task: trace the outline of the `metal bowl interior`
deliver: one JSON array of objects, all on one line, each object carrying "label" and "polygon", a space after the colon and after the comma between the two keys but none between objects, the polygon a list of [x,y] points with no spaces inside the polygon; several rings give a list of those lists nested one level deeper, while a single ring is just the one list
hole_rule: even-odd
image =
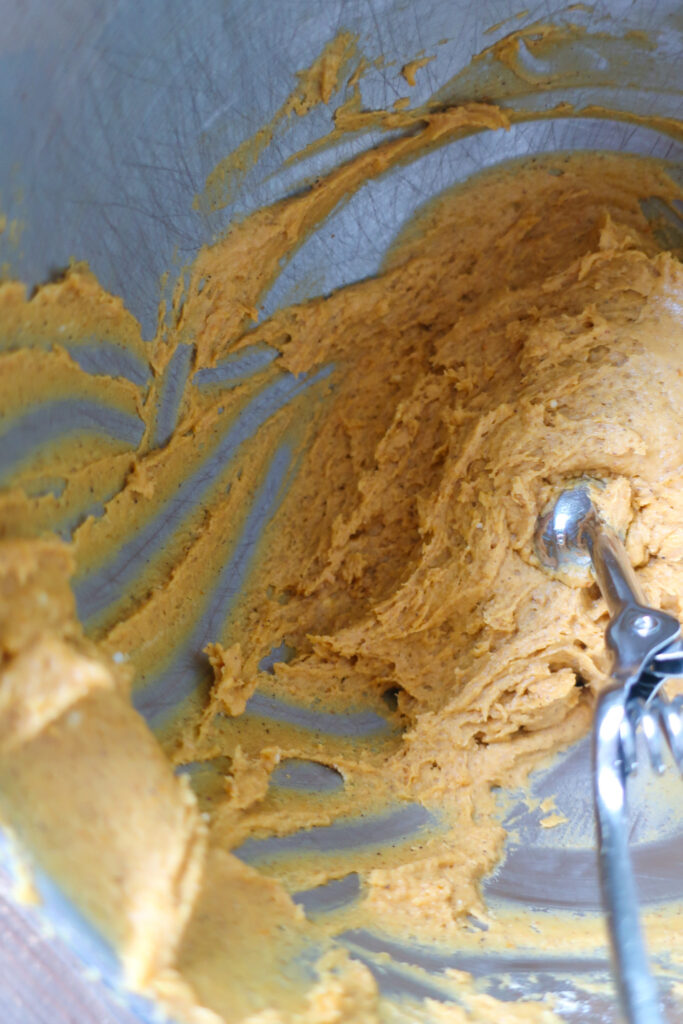
[{"label": "metal bowl interior", "polygon": [[[581,22],[586,31],[582,41],[558,51],[556,69],[538,67],[530,51],[525,55],[536,84],[503,99],[529,110],[530,118],[504,134],[478,134],[434,150],[364,186],[332,214],[292,257],[263,301],[261,317],[293,301],[327,292],[377,272],[390,244],[419,207],[444,189],[484,168],[515,157],[562,150],[597,149],[652,155],[681,165],[683,145],[648,117],[674,115],[680,108],[676,60],[681,48],[680,7],[676,2],[608,2],[576,11],[512,8],[508,0],[487,0],[479,4],[441,0],[326,0],[324,4],[202,0],[102,3],[65,0],[56,5],[34,0],[0,4],[4,28],[0,48],[0,201],[9,221],[20,223],[19,242],[0,234],[0,263],[32,286],[75,259],[86,259],[104,286],[122,297],[149,337],[155,332],[162,274],[170,269],[170,284],[199,249],[238,216],[282,197],[377,140],[359,135],[286,168],[282,161],[329,130],[330,108],[322,107],[287,125],[244,178],[234,196],[217,212],[192,207],[214,165],[271,118],[292,88],[295,69],[307,66],[340,28],[359,34],[359,46],[369,59],[383,55],[388,63],[363,77],[363,100],[368,107],[386,107],[408,92],[399,72],[420,51],[437,56],[422,72],[409,100],[475,98],[478,77],[458,74],[476,54],[510,31],[540,20]],[[600,915],[587,739],[532,777],[531,798],[552,797],[571,825],[562,831],[541,829],[527,793],[506,794],[500,811],[510,831],[505,860],[483,886],[492,907],[536,914]],[[489,991],[505,1000],[556,993],[558,1011],[565,1021],[609,1024],[617,1020],[607,957],[521,956],[467,955],[407,947],[367,932],[342,935],[351,952],[373,966],[384,991],[395,996],[439,996],[439,973],[451,966],[471,972]],[[683,899],[683,880],[677,855],[683,828],[672,783],[656,784],[643,776],[632,793],[634,858],[643,905],[666,908]],[[46,911],[81,957],[116,983],[116,960],[46,878],[40,880]],[[323,913],[357,897],[352,876],[300,897],[308,913]],[[163,692],[141,697],[138,706],[153,726],[186,683],[169,677]],[[559,102],[610,107],[614,116],[535,118]],[[634,66],[625,36],[646,29],[653,44]],[[379,970],[373,957],[379,950],[391,955]],[[149,1011],[137,1001],[134,1010],[143,1020]],[[623,45],[606,42],[607,34],[624,38]],[[258,509],[250,544],[258,540]],[[620,115],[641,114],[641,124]],[[264,718],[279,710],[263,707]],[[366,726],[349,721],[350,731]]]}]

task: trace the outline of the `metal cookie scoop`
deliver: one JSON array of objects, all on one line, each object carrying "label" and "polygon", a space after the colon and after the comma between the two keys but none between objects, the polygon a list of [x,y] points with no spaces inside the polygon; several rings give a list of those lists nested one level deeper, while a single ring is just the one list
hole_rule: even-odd
[{"label": "metal cookie scoop", "polygon": [[639,728],[645,737],[654,769],[662,772],[661,737],[663,733],[676,761],[683,772],[683,699],[670,702],[656,692],[667,678],[683,675],[683,648],[680,625],[672,616],[647,606],[621,541],[600,519],[585,485],[563,492],[549,513],[539,520],[536,533],[537,551],[542,564],[555,569],[590,563],[611,615],[605,640],[612,657],[612,686],[599,696],[594,727],[594,791],[599,847],[600,874],[616,972],[616,980],[623,1011],[630,1024],[663,1024],[655,984],[649,969],[639,921],[637,896],[628,847],[628,819],[626,807],[626,777],[637,768],[635,735]]}]

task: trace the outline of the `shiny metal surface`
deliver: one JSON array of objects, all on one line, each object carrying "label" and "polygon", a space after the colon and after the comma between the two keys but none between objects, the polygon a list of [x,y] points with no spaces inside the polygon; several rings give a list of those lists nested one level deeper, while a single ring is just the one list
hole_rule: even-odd
[{"label": "shiny metal surface", "polygon": [[[680,115],[680,96],[670,89],[681,48],[679,0],[618,0],[563,12],[559,3],[527,7],[524,0],[414,0],[170,0],[24,0],[0,0],[0,209],[17,228],[0,236],[0,264],[33,287],[74,259],[86,259],[106,288],[121,296],[152,337],[160,302],[196,251],[236,217],[283,196],[374,142],[372,136],[347,140],[336,150],[319,152],[294,169],[283,168],[283,160],[329,130],[331,112],[324,108],[291,123],[274,141],[221,212],[192,207],[214,165],[271,118],[294,85],[294,70],[308,65],[341,27],[356,34],[368,60],[383,55],[389,63],[370,71],[363,82],[364,105],[388,107],[402,95],[415,105],[433,93],[447,100],[471,98],[472,82],[452,79],[476,53],[511,31],[540,19],[564,18],[594,31],[652,31],[652,59],[634,70],[617,50],[607,57],[586,45],[572,49],[567,60],[605,74],[602,84],[588,91],[570,77],[560,89],[529,88],[515,101],[538,112],[563,100],[584,104],[601,101],[640,114]],[[672,160],[680,158],[682,145],[655,128],[608,119],[578,118],[522,123],[503,135],[478,135],[435,151],[365,187],[335,212],[290,260],[260,307],[262,319],[286,303],[326,292],[377,271],[391,242],[417,208],[441,190],[500,160],[546,151],[592,148],[649,154]],[[555,910],[600,913],[588,743],[583,741],[531,780],[532,799],[552,797],[571,823],[571,836],[542,828],[524,793],[515,794],[504,816],[511,833],[504,862],[483,885],[491,905],[544,915]],[[607,955],[567,956],[514,951],[508,956],[450,954],[391,943],[381,936],[353,933],[340,938],[361,960],[385,951],[392,959],[378,980],[391,995],[439,994],[439,974],[449,966],[469,971],[502,1000],[554,995],[560,1019],[571,1024],[615,1024],[617,1015],[612,994],[599,987],[608,977]],[[643,772],[629,786],[639,812],[629,822],[641,902],[654,906],[683,898],[683,884],[677,858],[682,822],[672,817]],[[110,953],[44,879],[45,911],[79,956],[117,986],[116,966]],[[184,664],[139,706],[152,723],[174,698],[189,671]],[[308,913],[357,897],[352,877],[332,890],[300,894]],[[401,65],[421,51],[436,55],[410,91],[400,76]],[[350,718],[338,727],[360,737],[377,723]],[[283,709],[261,703],[252,710],[265,718],[284,714]],[[402,965],[419,967],[422,989]],[[309,712],[301,711],[300,725],[314,728]],[[376,824],[376,841],[392,841]],[[146,1020],[149,1011],[135,1003],[135,1014]],[[258,518],[250,545],[258,541]]]},{"label": "shiny metal surface", "polygon": [[664,1019],[660,1011],[657,990],[648,966],[648,960],[639,919],[637,890],[630,858],[628,818],[626,804],[626,776],[621,737],[627,720],[622,687],[602,693],[596,712],[594,752],[595,768],[595,799],[598,828],[602,888],[615,964],[615,979],[622,1007],[629,1024],[660,1024]]},{"label": "shiny metal surface", "polygon": [[574,563],[591,564],[611,617],[606,633],[606,643],[612,657],[611,673],[618,685],[625,688],[625,699],[629,697],[629,688],[640,680],[644,670],[661,650],[679,652],[671,643],[681,635],[680,623],[670,615],[647,606],[639,583],[622,544],[614,532],[600,519],[587,488],[580,485],[562,492],[551,509],[539,522],[536,533],[536,548],[541,563],[553,569],[570,567]]},{"label": "shiny metal surface", "polygon": [[[636,768],[636,734],[640,726],[650,747],[651,759],[658,770],[663,770],[659,727],[647,703],[666,677],[648,675],[648,669],[658,654],[668,648],[680,652],[680,625],[673,617],[646,605],[641,589],[620,539],[601,521],[586,486],[579,486],[563,491],[547,515],[542,518],[537,529],[537,550],[542,563],[554,569],[569,565],[575,558],[589,559],[612,618],[606,630],[606,643],[612,657],[613,687],[599,695],[594,726],[594,790],[602,887],[615,964],[615,978],[624,1014],[630,1024],[659,1024],[663,1021],[656,987],[650,971],[638,913],[638,897],[629,850],[629,822],[626,803],[626,779]],[[675,754],[679,724],[677,707],[654,696],[662,726]]]}]

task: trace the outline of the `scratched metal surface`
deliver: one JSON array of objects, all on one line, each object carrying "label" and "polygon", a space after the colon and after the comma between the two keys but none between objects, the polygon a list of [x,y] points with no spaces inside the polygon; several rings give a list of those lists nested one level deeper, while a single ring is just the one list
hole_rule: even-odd
[{"label": "scratched metal surface", "polygon": [[[369,142],[355,139],[284,172],[281,160],[327,128],[330,111],[317,109],[269,149],[228,206],[218,214],[192,210],[192,199],[217,161],[270,118],[293,86],[292,69],[306,66],[341,27],[358,33],[367,56],[384,55],[396,64],[370,74],[363,86],[367,105],[391,105],[403,88],[397,70],[420,49],[439,56],[421,72],[410,99],[415,102],[439,88],[478,51],[510,27],[485,35],[485,29],[524,9],[520,2],[453,0],[282,0],[257,4],[248,0],[66,0],[0,1],[0,211],[24,224],[18,249],[0,235],[0,263],[10,262],[12,274],[34,285],[75,258],[87,259],[104,286],[121,295],[151,337],[156,323],[160,275],[179,267],[235,216],[274,200]],[[388,244],[419,205],[445,187],[494,162],[527,153],[574,148],[619,149],[677,159],[682,148],[657,132],[616,122],[569,120],[519,126],[502,137],[481,135],[444,148],[363,188],[316,232],[289,262],[262,304],[262,318],[283,303],[328,290],[376,271]],[[0,879],[0,1019],[7,1024],[128,1023],[149,1017],[144,1004],[113,999],[118,974],[112,954],[71,910],[46,878],[40,881],[46,912],[13,909],[6,870]],[[506,814],[512,831],[505,862],[486,883],[487,896],[501,906],[522,906],[542,914],[558,908],[594,913],[599,909],[587,749],[584,742],[535,779],[535,796],[552,795],[571,823],[570,830],[544,830],[521,797],[508,803]],[[490,989],[506,999],[555,992],[563,1019],[572,1024],[615,1024],[612,996],[582,990],[581,979],[607,978],[606,958],[451,956],[385,943],[366,931],[340,937],[361,960],[382,948],[393,957],[378,975],[386,993],[438,994],[438,972],[451,965],[488,979]],[[633,800],[633,840],[642,900],[652,905],[683,898],[683,877],[679,869],[682,822],[648,779],[640,779]],[[615,0],[572,15],[595,29],[610,16],[624,25],[652,29],[662,57],[661,76],[606,97],[642,113],[673,113],[665,78],[681,38],[674,30],[679,3]],[[267,718],[294,714],[301,726],[361,736],[382,726],[368,717],[311,720],[310,712],[287,709],[256,695],[249,711]],[[166,680],[137,699],[151,723],[186,684],[192,671],[190,651]],[[173,426],[178,388],[186,376],[189,352],[180,349],[169,370],[155,442],[162,445]],[[357,879],[350,877],[319,890],[297,894],[307,913],[319,914],[357,898]],[[272,356],[256,349],[207,373],[206,386],[248,375]],[[372,840],[381,843],[423,827],[418,808],[406,808],[404,815],[371,824]],[[367,834],[319,829],[286,841],[321,850],[367,841]],[[105,351],[79,352],[93,372],[120,372],[136,380],[141,367],[115,367]],[[267,486],[244,538],[244,559],[254,544],[270,500]],[[284,783],[325,789],[335,782],[312,766],[307,774]],[[26,433],[0,451],[0,474],[29,441]],[[555,4],[532,5],[516,26],[553,14]],[[401,972],[403,963],[421,966],[435,981],[417,983]],[[252,842],[240,854],[256,864],[272,847]],[[96,603],[86,581],[79,601],[94,614]],[[528,96],[528,105],[542,107],[560,96]],[[114,595],[106,580],[96,597],[104,606]],[[59,934],[48,938],[41,932],[47,917]],[[264,407],[243,428],[255,429]],[[293,383],[282,382],[282,401]],[[148,541],[140,536],[140,558]]]},{"label": "scratched metal surface", "polygon": [[6,1024],[120,1024],[140,1024],[140,1016],[124,1004],[123,998],[106,987],[69,945],[46,930],[44,918],[36,909],[18,906],[12,896],[11,878],[4,869],[0,874],[0,1019]]}]

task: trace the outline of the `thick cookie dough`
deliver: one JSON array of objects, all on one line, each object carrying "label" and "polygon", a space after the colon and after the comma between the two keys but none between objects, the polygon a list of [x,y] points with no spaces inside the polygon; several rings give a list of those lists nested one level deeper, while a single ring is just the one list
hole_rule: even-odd
[{"label": "thick cookie dough", "polygon": [[[171,325],[147,345],[123,307],[81,266],[28,297],[16,283],[0,288],[0,431],[6,445],[40,408],[81,410],[81,430],[51,431],[3,465],[0,509],[0,807],[20,839],[121,952],[128,981],[189,1022],[313,1022],[554,1020],[547,1005],[497,1005],[455,972],[444,981],[444,1002],[391,1010],[365,965],[348,957],[333,935],[354,926],[461,948],[534,948],[538,938],[527,921],[490,917],[479,890],[480,878],[498,862],[504,838],[492,791],[521,781],[529,769],[586,732],[605,674],[604,605],[587,578],[571,586],[540,571],[531,541],[537,515],[568,479],[591,477],[605,515],[622,534],[650,601],[682,617],[683,589],[683,268],[659,243],[638,202],[645,196],[669,202],[678,194],[664,167],[637,157],[559,154],[487,173],[434,202],[398,241],[379,276],[257,321],[256,306],[282,260],[347,191],[406,156],[406,143],[392,141],[353,161],[304,193],[251,216],[198,256]],[[388,820],[410,807],[420,824],[379,845],[368,830],[355,846],[306,855],[255,855],[257,867],[240,860],[265,837],[285,837],[301,829]],[[382,727],[359,737],[264,717],[251,696],[327,714],[374,711]],[[360,896],[351,907],[311,922],[290,895],[356,873]],[[495,107],[475,104],[440,113],[408,145],[433,145],[447,124],[506,125]],[[336,771],[338,783],[323,794],[276,784],[275,774],[306,760]],[[602,947],[601,922],[547,923],[556,945],[570,952]],[[159,440],[170,365],[187,355],[189,368],[171,435]],[[239,382],[207,371],[267,345],[279,355]],[[188,699],[152,733],[131,704],[157,707],[167,682],[171,708],[183,692]],[[112,377],[87,365],[93,333],[129,370]],[[650,924],[650,946],[669,950],[678,919],[663,912]],[[256,551],[244,546],[252,508],[266,500],[265,525]],[[114,437],[85,416],[93,403],[115,418]],[[268,486],[278,455],[286,452],[287,469]],[[273,647],[281,650],[270,670],[260,666]],[[257,427],[239,434],[247,409]],[[198,667],[206,682],[191,693]]]}]

